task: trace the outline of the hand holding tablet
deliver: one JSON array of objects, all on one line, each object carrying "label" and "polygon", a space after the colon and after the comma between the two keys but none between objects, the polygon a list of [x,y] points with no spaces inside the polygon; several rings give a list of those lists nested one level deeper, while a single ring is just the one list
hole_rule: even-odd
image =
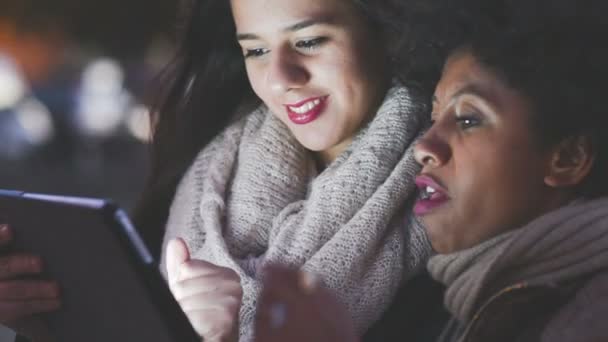
[{"label": "hand holding tablet", "polygon": [[56,281],[34,277],[40,275],[43,270],[43,263],[40,257],[24,253],[16,253],[11,250],[14,234],[9,225],[0,222],[0,323],[14,330],[23,335],[28,336],[37,342],[48,341],[52,340],[46,324],[34,315],[55,311],[60,308],[60,293],[59,286]]},{"label": "hand holding tablet", "polygon": [[[40,322],[46,324],[56,341],[67,342],[147,341],[164,342],[200,342],[200,338],[175,300],[149,252],[125,213],[119,208],[106,200],[78,198],[0,190],[0,218],[10,224],[11,230],[0,241],[0,262],[5,262],[6,267],[0,267],[0,315],[5,314],[0,320],[17,321],[34,313],[46,312],[35,325],[40,328]],[[21,302],[34,301],[35,305],[26,304],[16,311],[2,308],[2,300],[16,299]],[[42,268],[36,256],[42,260]],[[59,292],[54,281],[59,284]]]}]

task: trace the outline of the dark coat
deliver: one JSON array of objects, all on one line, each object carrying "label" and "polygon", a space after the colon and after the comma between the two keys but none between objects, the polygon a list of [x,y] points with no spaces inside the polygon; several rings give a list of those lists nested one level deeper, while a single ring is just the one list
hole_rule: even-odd
[{"label": "dark coat", "polygon": [[388,309],[383,316],[363,337],[362,342],[402,342],[406,341],[419,342],[434,342],[441,332],[442,328],[448,321],[449,315],[443,304],[444,286],[434,280],[425,272],[415,277],[402,287]]},{"label": "dark coat", "polygon": [[529,287],[524,284],[512,286],[497,293],[484,303],[464,331],[458,342],[608,342],[608,269],[591,276],[568,284],[556,285],[549,284],[537,287]]}]

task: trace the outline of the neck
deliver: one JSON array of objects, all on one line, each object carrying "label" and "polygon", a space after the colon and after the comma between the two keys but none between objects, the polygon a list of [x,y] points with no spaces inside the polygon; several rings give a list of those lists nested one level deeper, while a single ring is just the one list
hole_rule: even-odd
[{"label": "neck", "polygon": [[323,151],[319,151],[314,153],[317,164],[323,168],[332,163],[341,153],[345,151],[350,144],[354,138],[349,138],[332,147]]}]

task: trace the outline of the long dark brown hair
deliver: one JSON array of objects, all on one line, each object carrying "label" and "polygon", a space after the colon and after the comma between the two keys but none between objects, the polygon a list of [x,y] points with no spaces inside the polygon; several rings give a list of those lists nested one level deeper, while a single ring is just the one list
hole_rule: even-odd
[{"label": "long dark brown hair", "polygon": [[[176,56],[164,74],[162,92],[152,113],[153,141],[151,145],[151,168],[147,184],[134,213],[135,222],[153,253],[158,256],[170,205],[180,179],[201,149],[241,113],[245,113],[261,102],[253,92],[248,81],[241,51],[235,38],[236,34],[229,0],[188,0],[182,7],[183,25],[180,29],[180,41]],[[394,47],[407,35],[399,27],[405,18],[398,15],[403,7],[403,1],[353,0],[365,14],[374,30],[385,41],[387,58],[393,64],[392,75],[424,92],[438,77],[442,59],[430,59],[424,67],[416,66],[416,77],[408,77],[413,73],[408,64],[403,62],[403,53]],[[426,78],[420,76],[421,69]]]}]

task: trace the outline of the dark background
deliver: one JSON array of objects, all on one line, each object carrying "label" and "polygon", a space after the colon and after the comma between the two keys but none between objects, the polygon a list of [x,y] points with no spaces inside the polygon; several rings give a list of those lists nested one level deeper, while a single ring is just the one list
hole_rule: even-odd
[{"label": "dark background", "polygon": [[[154,94],[158,74],[171,57],[174,41],[177,0],[0,0],[0,188],[83,196],[112,198],[127,209],[132,209],[146,177],[148,152],[146,139],[140,135],[145,129],[145,112]],[[94,130],[81,123],[87,121],[101,123],[102,128]],[[139,139],[131,131],[131,122],[138,122]],[[15,86],[15,79],[20,79],[21,88]],[[32,102],[38,110],[32,114]]]},{"label": "dark background", "polygon": [[[147,174],[148,148],[146,136],[146,111],[154,94],[158,74],[171,57],[174,43],[177,0],[0,0],[0,188],[80,196],[111,198],[128,210],[132,209],[142,189]],[[12,341],[14,334],[0,325],[0,341]]]}]

